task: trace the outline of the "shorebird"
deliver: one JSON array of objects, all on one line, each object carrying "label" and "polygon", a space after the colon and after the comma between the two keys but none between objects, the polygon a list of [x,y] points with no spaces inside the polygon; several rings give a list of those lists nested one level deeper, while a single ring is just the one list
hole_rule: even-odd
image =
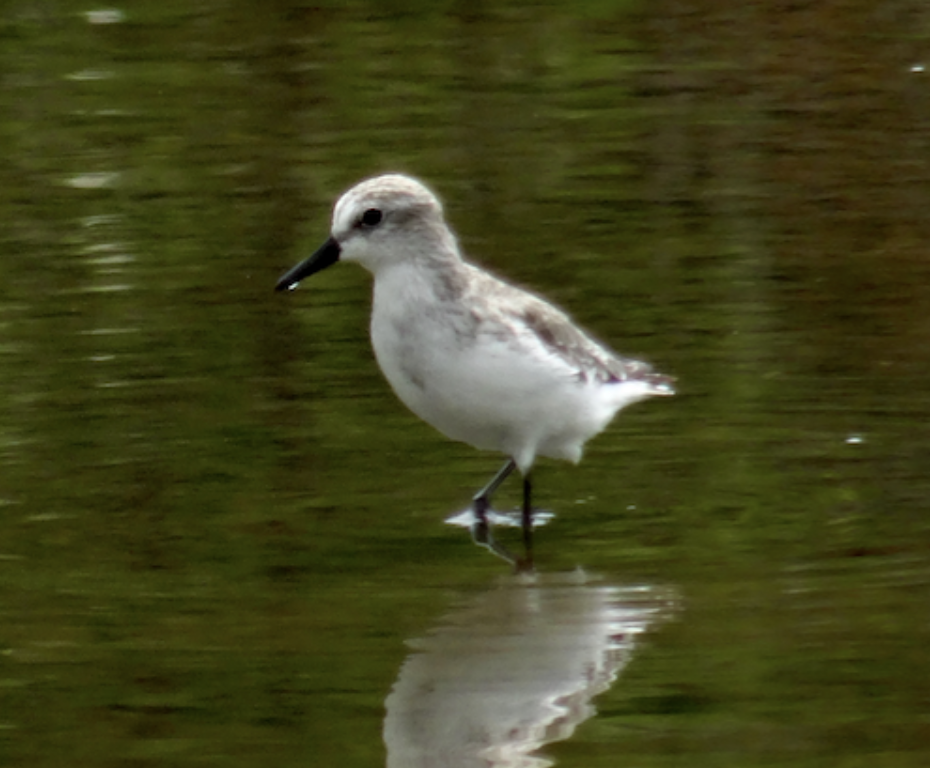
[{"label": "shorebird", "polygon": [[[519,565],[532,565],[531,535],[533,520],[530,471],[537,456],[579,462],[585,442],[603,430],[619,410],[644,398],[674,394],[672,380],[641,361],[621,357],[581,330],[566,313],[533,293],[510,284],[464,259],[455,236],[447,225],[439,198],[418,180],[398,173],[366,179],[345,192],[334,205],[330,236],[317,251],[280,277],[275,290],[291,290],[307,277],[339,261],[357,261],[375,276],[370,332],[376,359],[397,396],[418,416],[450,438],[484,449],[502,452],[509,458],[501,469],[472,499],[474,539]],[[487,518],[493,493],[516,468],[523,476],[522,524],[527,557],[520,562],[490,536]]]}]

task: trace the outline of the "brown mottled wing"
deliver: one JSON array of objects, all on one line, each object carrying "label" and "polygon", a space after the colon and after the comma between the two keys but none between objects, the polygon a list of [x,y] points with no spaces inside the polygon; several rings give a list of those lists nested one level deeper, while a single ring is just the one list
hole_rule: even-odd
[{"label": "brown mottled wing", "polygon": [[582,382],[591,380],[603,383],[612,383],[630,380],[657,380],[666,378],[655,373],[650,365],[640,361],[623,358],[597,343],[574,325],[568,316],[551,306],[540,301],[530,303],[514,319],[526,326],[529,332],[535,335],[546,349],[563,360],[577,371],[575,375]]},{"label": "brown mottled wing", "polygon": [[495,311],[482,318],[491,325],[499,324],[502,330],[506,327],[520,329],[523,341],[530,339],[566,365],[580,382],[595,381],[605,383],[616,383],[633,380],[645,381],[659,389],[671,387],[672,378],[656,373],[649,364],[635,360],[623,358],[596,342],[575,326],[568,315],[535,295],[505,283],[486,273],[476,272],[480,276],[474,285],[485,297],[492,300],[486,307],[496,307]]}]

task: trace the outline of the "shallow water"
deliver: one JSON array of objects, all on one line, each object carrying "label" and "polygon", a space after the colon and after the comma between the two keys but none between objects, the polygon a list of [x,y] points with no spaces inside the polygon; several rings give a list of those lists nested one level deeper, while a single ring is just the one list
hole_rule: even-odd
[{"label": "shallow water", "polygon": [[[0,765],[540,765],[575,766],[745,765],[925,766],[930,758],[930,522],[928,508],[930,267],[927,255],[929,82],[922,66],[930,17],[917,2],[797,6],[658,3],[636,11],[600,3],[393,5],[140,2],[119,10],[22,1],[9,4],[2,25],[0,236],[5,265],[0,314],[0,666]],[[591,444],[578,468],[541,461],[535,474],[537,500],[555,516],[537,535],[538,582],[524,584],[456,527],[444,524],[499,467],[500,458],[449,442],[404,411],[380,376],[367,343],[369,277],[349,264],[328,270],[286,296],[271,292],[277,277],[326,236],[331,199],[359,177],[391,168],[416,173],[438,190],[466,250],[482,263],[553,298],[600,338],[678,378],[679,396],[632,407]],[[392,739],[398,733],[422,733],[418,759]],[[489,738],[464,739],[455,722],[467,722]],[[498,498],[504,508],[519,501],[515,481]]]}]

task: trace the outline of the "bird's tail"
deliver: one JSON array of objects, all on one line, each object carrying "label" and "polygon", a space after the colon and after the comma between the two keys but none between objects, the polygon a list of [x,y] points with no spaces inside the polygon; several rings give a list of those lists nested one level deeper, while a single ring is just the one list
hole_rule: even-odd
[{"label": "bird's tail", "polygon": [[632,360],[625,360],[625,381],[639,382],[645,385],[644,395],[670,396],[675,394],[674,382],[675,378],[655,371],[648,363]]}]

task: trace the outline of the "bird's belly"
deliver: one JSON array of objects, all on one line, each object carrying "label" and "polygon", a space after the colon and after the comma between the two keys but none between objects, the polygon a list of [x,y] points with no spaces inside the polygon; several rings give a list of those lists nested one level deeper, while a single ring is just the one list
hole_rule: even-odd
[{"label": "bird's belly", "polygon": [[428,339],[408,334],[378,334],[373,330],[372,338],[376,356],[385,375],[397,395],[415,414],[447,436],[482,449],[501,451],[517,459],[518,463],[530,463],[538,451],[550,457],[577,461],[584,441],[602,429],[612,414],[600,414],[596,403],[579,382],[555,373],[544,365],[514,356],[511,348],[493,342],[464,344],[455,338]]}]

